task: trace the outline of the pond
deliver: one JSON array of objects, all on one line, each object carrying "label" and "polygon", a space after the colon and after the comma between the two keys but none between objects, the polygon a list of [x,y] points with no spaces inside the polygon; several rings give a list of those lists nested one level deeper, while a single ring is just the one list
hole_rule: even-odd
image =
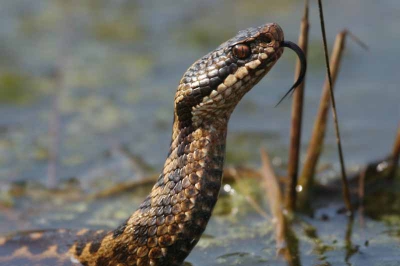
[{"label": "pond", "polygon": [[[89,196],[120,183],[136,180],[158,173],[164,162],[170,143],[174,93],[182,74],[196,60],[235,34],[238,30],[274,21],[282,26],[287,40],[297,41],[300,20],[303,12],[303,1],[290,0],[278,1],[228,1],[120,0],[114,1],[78,0],[2,0],[0,6],[0,163],[0,234],[12,231],[66,227],[114,228],[138,206],[151,186],[139,187],[117,196],[94,199]],[[335,35],[345,27],[369,46],[367,52],[348,39],[336,87],[336,98],[347,169],[355,172],[368,162],[385,157],[391,150],[400,117],[400,95],[397,81],[400,53],[398,46],[400,39],[400,1],[387,0],[379,5],[376,1],[340,0],[324,2],[328,39],[331,48]],[[398,182],[392,188],[374,192],[367,202],[365,213],[356,215],[354,221],[337,211],[343,207],[339,192],[331,198],[323,197],[318,203],[313,216],[300,215],[293,229],[297,237],[298,261],[303,265],[400,265],[399,249],[400,245],[399,186]],[[284,175],[288,156],[291,99],[273,108],[293,82],[295,55],[287,50],[275,67],[241,102],[233,114],[229,126],[226,165],[234,166],[260,167],[260,146],[267,147],[278,173]],[[243,178],[238,184],[232,184],[233,190],[223,192],[205,234],[186,261],[194,265],[285,265],[289,262],[276,255],[272,222],[253,210],[245,199],[242,186],[267,210],[268,206],[256,180]],[[310,10],[311,25],[304,113],[302,156],[306,152],[325,76],[325,71],[317,6],[314,0]],[[322,183],[340,176],[334,131],[330,124],[320,165],[328,168],[319,177]],[[48,184],[56,186],[57,190],[45,189]]]}]

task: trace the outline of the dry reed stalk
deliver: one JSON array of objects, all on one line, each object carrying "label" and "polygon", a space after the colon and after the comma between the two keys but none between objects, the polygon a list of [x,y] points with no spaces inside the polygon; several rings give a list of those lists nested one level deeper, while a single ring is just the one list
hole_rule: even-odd
[{"label": "dry reed stalk", "polygon": [[263,180],[263,184],[267,193],[268,201],[270,209],[272,215],[276,221],[276,226],[275,230],[276,242],[278,250],[284,248],[286,245],[286,230],[285,232],[286,224],[286,220],[283,214],[282,208],[283,204],[282,200],[282,196],[278,180],[271,165],[269,157],[267,153],[264,149],[260,149],[261,157],[262,164],[261,173]]},{"label": "dry reed stalk", "polygon": [[300,259],[298,255],[298,240],[290,227],[286,217],[283,212],[283,200],[278,179],[274,172],[267,152],[263,149],[261,149],[261,158],[262,162],[261,175],[263,179],[263,184],[267,193],[268,200],[271,213],[276,223],[275,232],[276,246],[278,255],[282,255],[290,266],[301,266]]},{"label": "dry reed stalk", "polygon": [[[242,195],[244,195],[246,200],[249,204],[258,214],[266,219],[270,220],[271,218],[263,209],[252,196],[242,190],[241,191],[239,187],[238,190]],[[235,181],[237,184],[239,181],[239,173],[234,169],[233,168],[231,175],[231,176]]]},{"label": "dry reed stalk", "polygon": [[100,199],[103,198],[114,197],[122,194],[123,193],[146,186],[150,186],[154,184],[158,177],[158,175],[153,175],[139,180],[133,181],[122,182],[115,185],[110,188],[105,189],[94,194],[89,195],[88,198],[90,200]]},{"label": "dry reed stalk", "polygon": [[[292,103],[291,123],[292,123],[290,135],[290,149],[288,167],[288,181],[285,193],[285,208],[291,212],[295,211],[296,203],[296,189],[298,176],[299,156],[300,152],[303,106],[304,93],[305,81],[303,81],[294,92],[294,95]],[[298,42],[299,46],[303,51],[307,57],[309,28],[309,1],[305,0],[305,5],[303,17],[301,22],[300,31]],[[299,58],[296,65],[295,78],[296,80],[299,75],[301,70],[301,64]]]},{"label": "dry reed stalk", "polygon": [[400,155],[400,124],[399,124],[397,132],[396,140],[395,141],[392,152],[391,157],[393,161],[392,169],[391,170],[389,176],[390,179],[394,179],[398,167]]},{"label": "dry reed stalk", "polygon": [[[317,165],[322,149],[326,130],[326,126],[328,118],[328,111],[331,105],[330,98],[330,87],[329,79],[326,78],[324,85],[319,107],[318,110],[309,144],[303,169],[299,178],[299,187],[301,192],[298,196],[298,205],[303,209],[307,203],[309,195],[314,182],[314,177]],[[331,66],[332,90],[337,78],[344,48],[347,31],[345,30],[337,34],[332,53],[330,65]]]},{"label": "dry reed stalk", "polygon": [[365,194],[365,186],[368,167],[364,167],[360,172],[358,176],[359,176],[358,183],[358,193],[359,203],[360,209],[363,205]]},{"label": "dry reed stalk", "polygon": [[287,242],[288,246],[280,250],[280,254],[284,257],[286,261],[288,266],[301,266],[301,264],[299,252],[299,241],[297,238],[289,228],[287,228],[287,236],[288,234]]}]

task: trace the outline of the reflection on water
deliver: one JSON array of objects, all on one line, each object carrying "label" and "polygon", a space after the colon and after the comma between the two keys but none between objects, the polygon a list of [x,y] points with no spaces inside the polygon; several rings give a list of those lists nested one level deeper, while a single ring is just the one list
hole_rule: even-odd
[{"label": "reflection on water", "polygon": [[[0,9],[0,206],[6,210],[0,214],[0,233],[16,229],[58,227],[113,227],[137,205],[146,192],[120,196],[120,204],[104,200],[96,202],[86,201],[84,195],[119,182],[140,177],[137,170],[125,156],[113,153],[116,147],[123,146],[155,169],[160,169],[168,149],[172,119],[172,103],[176,86],[182,74],[191,63],[243,28],[274,21],[282,25],[287,40],[296,41],[303,1],[183,1],[150,1],[36,0],[3,0]],[[368,53],[349,43],[337,85],[337,100],[347,166],[354,166],[386,155],[390,149],[400,115],[400,97],[397,80],[400,33],[399,0],[389,0],[379,5],[372,1],[348,0],[325,2],[329,40],[344,27],[348,28],[370,46]],[[365,228],[359,227],[356,219],[346,238],[347,218],[335,213],[336,205],[320,210],[328,214],[329,220],[303,218],[316,229],[313,238],[303,232],[304,228],[297,224],[294,229],[299,242],[299,265],[342,265],[346,259],[349,265],[378,265],[381,257],[396,262],[400,231],[398,219],[398,191],[372,192],[373,197],[366,199]],[[272,108],[293,81],[294,56],[287,53],[263,82],[244,98],[231,119],[227,149],[227,164],[258,164],[259,145],[266,145],[283,168],[286,161],[289,138],[289,101]],[[271,221],[265,221],[252,211],[238,195],[223,198],[206,232],[211,238],[204,237],[188,260],[194,265],[286,265],[284,261],[275,256]],[[319,27],[317,23],[316,6],[311,7],[312,24],[303,141],[307,143],[324,76]],[[57,147],[56,164],[58,181],[65,194],[55,195],[41,187],[47,178],[48,164],[52,157],[52,145]],[[334,135],[332,131],[328,136],[323,163],[332,163],[335,170],[337,165]],[[47,191],[39,194],[8,194],[11,180],[26,187],[23,191]],[[55,112],[59,120],[57,138],[48,132]],[[62,79],[58,81],[55,72],[60,72]],[[50,204],[48,198],[57,198]],[[230,208],[223,208],[224,201]]]}]

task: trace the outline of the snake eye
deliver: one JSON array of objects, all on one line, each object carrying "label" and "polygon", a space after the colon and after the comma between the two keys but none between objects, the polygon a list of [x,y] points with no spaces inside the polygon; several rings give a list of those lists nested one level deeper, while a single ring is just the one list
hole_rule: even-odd
[{"label": "snake eye", "polygon": [[233,54],[236,58],[241,59],[245,59],[249,57],[250,55],[250,47],[244,44],[238,44],[233,47]]}]

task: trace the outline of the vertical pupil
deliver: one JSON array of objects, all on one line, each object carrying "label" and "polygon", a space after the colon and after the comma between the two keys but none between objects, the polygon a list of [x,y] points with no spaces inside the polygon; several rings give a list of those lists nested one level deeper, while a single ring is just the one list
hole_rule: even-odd
[{"label": "vertical pupil", "polygon": [[240,48],[240,57],[244,57],[245,53],[244,47],[242,45]]},{"label": "vertical pupil", "polygon": [[234,48],[234,53],[238,58],[243,59],[247,57],[248,57],[249,53],[249,47],[245,45],[241,44],[240,45],[236,45]]}]

